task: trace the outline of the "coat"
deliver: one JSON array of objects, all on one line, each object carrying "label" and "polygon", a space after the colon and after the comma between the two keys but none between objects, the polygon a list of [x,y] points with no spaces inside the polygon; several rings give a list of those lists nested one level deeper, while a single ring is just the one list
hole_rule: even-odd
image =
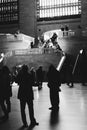
[{"label": "coat", "polygon": [[18,93],[18,97],[17,95],[18,99],[23,100],[33,100],[34,99],[33,92],[33,87],[32,89],[33,82],[31,74],[27,72],[25,73],[21,72],[17,75],[16,82],[17,82],[19,86]]}]

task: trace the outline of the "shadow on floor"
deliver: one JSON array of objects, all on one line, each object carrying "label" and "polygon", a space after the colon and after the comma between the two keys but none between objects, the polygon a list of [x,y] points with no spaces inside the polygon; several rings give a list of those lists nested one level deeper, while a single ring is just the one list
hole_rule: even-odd
[{"label": "shadow on floor", "polygon": [[51,111],[50,116],[50,125],[53,126],[57,125],[59,122],[59,110],[55,110],[57,111]]}]

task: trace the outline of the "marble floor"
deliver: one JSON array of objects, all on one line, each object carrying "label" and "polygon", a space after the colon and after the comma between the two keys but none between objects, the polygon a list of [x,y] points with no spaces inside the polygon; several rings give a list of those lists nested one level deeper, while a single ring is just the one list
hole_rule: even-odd
[{"label": "marble floor", "polygon": [[[50,106],[49,92],[49,88],[47,87],[47,83],[43,83],[43,87],[39,92],[38,89],[39,88],[35,87],[33,88],[34,94],[34,110],[36,119],[39,123],[39,126],[36,126],[32,129],[35,130],[87,130],[87,86],[83,86],[80,84],[74,84],[74,86],[73,88],[69,88],[66,84],[62,84],[61,86],[60,99],[60,108],[58,113],[53,113],[48,109]],[[20,112],[20,106],[19,101],[17,98],[18,85],[13,85],[12,92],[13,90],[13,95],[11,99],[12,106],[12,110],[9,116],[9,119],[6,121],[2,123],[0,123],[0,130],[30,130],[28,126],[28,128],[22,128],[22,124]],[[26,108],[26,112],[28,125],[30,122],[30,118],[29,120],[27,105]],[[0,116],[3,114],[0,107]]]}]

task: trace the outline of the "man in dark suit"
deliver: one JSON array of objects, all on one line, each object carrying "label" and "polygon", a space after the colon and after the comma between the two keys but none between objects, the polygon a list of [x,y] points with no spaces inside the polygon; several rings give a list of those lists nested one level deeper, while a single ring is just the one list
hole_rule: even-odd
[{"label": "man in dark suit", "polygon": [[50,90],[50,97],[51,107],[48,109],[55,111],[55,110],[59,110],[59,101],[60,103],[59,97],[60,87],[61,85],[60,72],[56,70],[56,68],[52,65],[51,64],[47,73],[48,85],[48,86]]},{"label": "man in dark suit", "polygon": [[40,124],[38,123],[37,123],[35,118],[34,115],[33,100],[34,99],[32,86],[33,84],[33,80],[31,75],[28,71],[28,66],[27,65],[23,65],[22,68],[17,76],[16,81],[18,83],[19,87],[18,94],[18,98],[20,101],[21,115],[24,128],[25,127],[29,126],[27,124],[26,118],[25,111],[26,102],[28,104],[29,112],[30,119],[31,123],[30,126],[34,126]]}]

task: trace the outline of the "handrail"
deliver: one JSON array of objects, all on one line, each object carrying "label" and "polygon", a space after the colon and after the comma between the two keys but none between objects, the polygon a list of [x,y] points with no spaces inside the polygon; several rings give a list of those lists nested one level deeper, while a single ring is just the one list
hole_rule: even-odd
[{"label": "handrail", "polygon": [[60,60],[59,65],[58,63],[57,70],[60,71],[61,71],[61,69],[66,58],[66,56],[64,54]]}]

